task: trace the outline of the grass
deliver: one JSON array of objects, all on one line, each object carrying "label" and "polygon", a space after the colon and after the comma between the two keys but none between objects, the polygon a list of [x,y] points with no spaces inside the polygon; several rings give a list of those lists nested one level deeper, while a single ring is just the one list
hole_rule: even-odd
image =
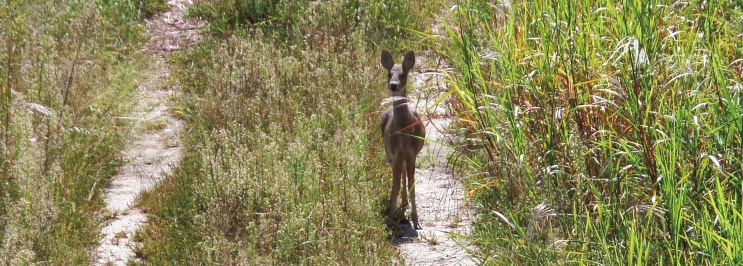
[{"label": "grass", "polygon": [[[173,55],[173,77],[182,91],[175,111],[186,123],[184,140],[187,152],[180,166],[151,192],[143,194],[141,202],[149,215],[150,224],[135,237],[145,244],[135,252],[150,264],[254,264],[359,265],[392,264],[397,252],[392,245],[384,220],[390,170],[384,159],[378,125],[381,114],[379,104],[386,95],[384,88],[384,73],[378,66],[380,44],[401,50],[417,45],[405,39],[410,34],[394,26],[412,19],[420,23],[427,21],[427,13],[418,13],[414,19],[403,13],[388,14],[383,21],[373,21],[369,10],[382,11],[381,3],[366,3],[362,1],[254,1],[256,5],[237,5],[229,0],[200,3],[191,9],[191,14],[209,20],[211,37],[193,48]],[[390,33],[401,37],[393,43],[378,36]],[[400,1],[386,1],[412,10],[413,5]],[[423,24],[409,24],[420,31]],[[290,13],[279,9],[290,5]]]},{"label": "grass", "polygon": [[741,184],[743,113],[741,109],[742,53],[741,42],[743,7],[736,1],[689,2],[651,1],[555,1],[478,3],[462,0],[451,12],[446,35],[437,39],[441,52],[456,69],[450,76],[451,95],[455,97],[461,135],[470,142],[461,143],[457,162],[463,174],[469,177],[469,195],[483,213],[473,239],[480,247],[479,257],[487,264],[590,264],[632,265],[741,264]]},{"label": "grass", "polygon": [[[452,160],[467,180],[469,201],[481,211],[471,241],[479,246],[473,253],[487,265],[593,264],[736,265],[743,261],[742,228],[743,111],[741,98],[743,10],[739,1],[676,2],[664,1],[461,1],[446,5],[433,1],[250,1],[245,3],[217,0],[198,3],[190,12],[209,21],[208,38],[194,48],[171,55],[172,80],[183,91],[175,99],[175,113],[187,123],[183,136],[187,152],[180,166],[154,190],[141,196],[141,204],[149,214],[149,225],[135,236],[144,243],[135,253],[150,264],[392,264],[397,254],[383,225],[390,170],[384,161],[378,124],[384,91],[384,73],[377,67],[379,50],[435,49],[455,68],[448,76],[460,139]],[[164,7],[164,1],[121,1],[0,2],[0,198],[0,261],[12,264],[87,264],[103,219],[101,192],[115,168],[130,124],[123,120],[132,105],[128,96],[149,68],[142,46],[142,19]],[[445,23],[442,34],[430,30],[430,21]],[[159,120],[146,125],[152,130],[164,126]]]},{"label": "grass", "polygon": [[90,2],[63,1],[59,2],[38,1],[12,2],[0,2],[0,98],[2,102],[0,106],[0,197],[0,261],[14,265],[45,263],[56,264],[87,264],[89,250],[98,243],[98,232],[102,221],[94,218],[102,207],[101,191],[119,163],[118,158],[128,126],[115,118],[128,112],[127,96],[136,86],[144,60],[136,51],[142,40],[140,20],[143,4],[155,8],[157,2],[110,1],[107,6]]},{"label": "grass", "polygon": [[[197,49],[190,58],[199,58],[195,65],[208,64],[213,67],[205,73],[180,73],[185,83],[205,77],[209,86],[188,92],[183,100],[184,117],[191,131],[187,140],[188,153],[185,162],[157,189],[143,197],[145,207],[155,223],[138,236],[144,240],[143,257],[153,264],[167,263],[228,264],[244,261],[256,263],[327,264],[336,261],[382,261],[394,253],[385,243],[386,233],[379,212],[373,211],[381,199],[377,192],[385,183],[381,175],[381,159],[366,155],[373,132],[370,121],[376,117],[373,107],[361,104],[366,87],[362,81],[372,79],[376,68],[357,69],[358,77],[349,76],[345,81],[330,76],[343,70],[341,62],[352,62],[367,59],[349,50],[338,55],[307,51],[299,59],[263,44],[261,39],[230,39],[227,48]],[[308,62],[335,67],[324,71],[316,69],[300,70]],[[265,62],[254,62],[253,58],[273,58]],[[335,88],[344,88],[343,98]],[[367,121],[353,127],[355,121]],[[261,80],[272,80],[276,83],[265,83]],[[305,79],[318,83],[305,83]]]},{"label": "grass", "polygon": [[[185,138],[188,151],[181,166],[153,192],[142,195],[142,204],[150,214],[150,225],[135,236],[146,244],[135,253],[153,264],[191,263],[198,264],[253,262],[324,264],[391,264],[396,254],[390,243],[383,218],[389,171],[382,157],[377,129],[379,103],[384,96],[383,75],[376,66],[380,49],[403,50],[420,47],[408,30],[421,31],[430,18],[422,3],[389,0],[373,2],[347,0],[326,2],[308,1],[252,1],[249,5],[228,1],[213,1],[197,4],[190,12],[210,21],[211,38],[193,49],[170,57],[175,65],[173,81],[184,89],[175,112],[188,123]],[[2,156],[0,162],[0,261],[14,265],[49,263],[78,265],[89,263],[90,253],[98,243],[100,226],[113,214],[103,211],[102,190],[120,162],[119,155],[132,125],[123,119],[135,104],[129,95],[151,71],[143,46],[143,19],[165,7],[165,1],[115,1],[53,3],[34,1],[0,3],[2,53],[0,59]],[[162,121],[153,121],[145,126],[153,130],[163,126]]]}]

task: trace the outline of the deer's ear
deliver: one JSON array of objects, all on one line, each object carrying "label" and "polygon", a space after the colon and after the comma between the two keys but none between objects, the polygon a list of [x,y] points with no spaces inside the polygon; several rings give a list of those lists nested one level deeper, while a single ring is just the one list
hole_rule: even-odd
[{"label": "deer's ear", "polygon": [[408,51],[405,55],[402,63],[403,69],[404,72],[408,72],[414,67],[415,63],[415,55],[413,51]]},{"label": "deer's ear", "polygon": [[393,60],[392,56],[389,51],[385,50],[383,50],[381,56],[381,63],[383,67],[389,71],[390,70],[391,70],[394,64],[394,60]]}]

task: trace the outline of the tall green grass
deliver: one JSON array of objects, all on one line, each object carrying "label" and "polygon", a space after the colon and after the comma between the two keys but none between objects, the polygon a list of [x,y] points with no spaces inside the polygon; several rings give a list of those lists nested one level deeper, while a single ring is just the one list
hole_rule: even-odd
[{"label": "tall green grass", "polygon": [[127,126],[116,118],[125,114],[128,108],[128,93],[135,88],[144,60],[135,47],[141,47],[141,8],[144,2],[120,1],[97,2],[91,1],[1,1],[0,6],[0,232],[0,261],[9,265],[22,265],[44,263],[66,265],[88,264],[88,251],[98,244],[98,232],[102,221],[94,218],[103,206],[101,191],[115,170]]},{"label": "tall green grass", "polygon": [[[336,54],[325,51],[293,51],[264,44],[262,39],[228,39],[222,47],[201,46],[185,56],[180,75],[184,84],[205,82],[195,87],[184,86],[182,114],[191,132],[186,140],[189,151],[185,160],[172,177],[151,193],[146,193],[143,200],[154,224],[138,236],[146,243],[140,253],[151,263],[229,264],[248,261],[252,263],[309,264],[359,263],[365,261],[388,261],[395,252],[385,244],[386,233],[378,205],[382,199],[379,193],[386,183],[381,171],[382,161],[370,148],[370,141],[377,137],[373,130],[376,108],[369,100],[379,98],[369,84],[378,75],[361,51],[351,46]],[[350,65],[359,65],[353,75],[336,76]],[[188,69],[205,69],[192,72]]]},{"label": "tall green grass", "polygon": [[[187,154],[175,173],[151,192],[144,194],[141,201],[149,216],[150,224],[136,236],[144,245],[135,252],[150,264],[248,264],[359,265],[392,264],[397,253],[391,244],[384,220],[390,171],[384,159],[378,126],[382,100],[386,95],[383,72],[378,66],[379,44],[386,42],[365,31],[368,8],[381,8],[378,3],[365,3],[361,1],[265,1],[260,5],[236,5],[229,1],[214,1],[197,5],[191,12],[212,22],[211,33],[225,31],[187,51],[174,55],[174,76],[183,92],[177,99],[176,113],[185,120],[187,129],[184,138]],[[296,6],[284,16],[267,15],[254,20],[250,14],[273,14],[286,5]],[[401,13],[387,15],[389,25],[405,22],[396,19],[412,19]],[[400,49],[412,45],[402,37],[390,48]],[[422,23],[408,26],[420,30]],[[429,16],[421,12],[417,18]]]},{"label": "tall green grass", "polygon": [[461,0],[451,11],[446,36],[440,37],[441,51],[457,70],[451,76],[452,95],[457,98],[458,121],[467,142],[459,152],[461,169],[469,176],[470,196],[483,211],[472,240],[479,244],[481,258],[488,264],[550,264],[685,265],[689,264],[732,265],[741,264],[741,208],[743,115],[741,90],[743,78],[742,8],[739,1],[678,2],[666,1],[555,1],[476,3]]}]

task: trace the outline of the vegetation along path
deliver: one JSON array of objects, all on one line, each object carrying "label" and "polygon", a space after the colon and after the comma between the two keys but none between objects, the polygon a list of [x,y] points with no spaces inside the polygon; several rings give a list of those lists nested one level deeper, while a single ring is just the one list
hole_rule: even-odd
[{"label": "vegetation along path", "polygon": [[108,264],[123,265],[134,256],[133,248],[136,244],[132,238],[135,232],[145,223],[147,218],[142,209],[134,205],[135,198],[143,191],[152,188],[158,180],[170,173],[171,169],[178,164],[183,152],[178,136],[179,131],[183,123],[169,114],[168,99],[175,91],[172,86],[166,84],[170,71],[165,61],[164,55],[179,48],[188,46],[199,40],[198,30],[202,23],[192,19],[185,19],[186,5],[190,4],[190,0],[170,0],[168,9],[153,18],[147,25],[151,39],[146,48],[156,57],[149,77],[140,83],[132,98],[138,102],[129,118],[135,122],[127,148],[124,152],[125,164],[120,167],[117,175],[113,177],[105,192],[106,212],[109,222],[101,231],[103,238],[94,255],[95,264]]}]

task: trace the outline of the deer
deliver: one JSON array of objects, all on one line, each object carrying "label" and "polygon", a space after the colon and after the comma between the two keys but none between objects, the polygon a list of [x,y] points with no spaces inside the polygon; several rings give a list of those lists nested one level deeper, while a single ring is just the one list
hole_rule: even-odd
[{"label": "deer", "polygon": [[393,99],[393,105],[383,112],[381,122],[381,130],[387,159],[392,168],[392,189],[390,197],[389,215],[390,219],[396,219],[398,214],[397,205],[397,200],[400,188],[406,184],[408,189],[403,189],[401,197],[402,201],[401,207],[406,207],[408,203],[408,193],[410,198],[412,222],[415,230],[421,229],[418,218],[415,197],[415,175],[416,159],[424,144],[425,128],[419,114],[409,106],[406,88],[408,75],[415,64],[415,55],[413,51],[408,51],[404,56],[402,63],[396,65],[389,51],[383,50],[381,56],[381,65],[388,71],[387,84],[390,94]]}]

